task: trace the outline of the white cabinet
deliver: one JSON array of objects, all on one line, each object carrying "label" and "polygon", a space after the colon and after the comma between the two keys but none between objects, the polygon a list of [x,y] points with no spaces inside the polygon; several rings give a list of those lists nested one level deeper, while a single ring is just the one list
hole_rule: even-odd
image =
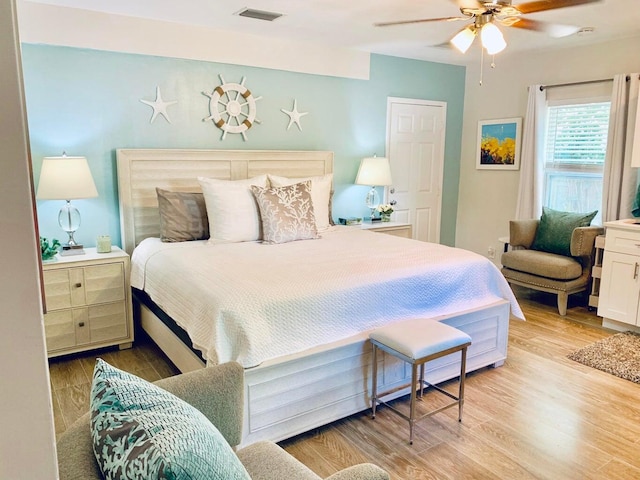
[{"label": "white cabinet", "polygon": [[47,312],[44,317],[46,342],[49,357],[118,344],[122,348],[129,348],[133,340],[133,330],[129,278],[129,256],[115,246],[111,253],[99,254],[92,248],[85,249],[86,254],[63,257],[56,255],[56,261],[43,263],[44,286]]},{"label": "white cabinet", "polygon": [[615,325],[606,325],[609,320],[635,326],[640,325],[639,311],[640,291],[640,225],[634,224],[629,221],[622,220],[606,223],[606,236],[598,305],[598,315],[604,317],[603,325],[615,328]]}]

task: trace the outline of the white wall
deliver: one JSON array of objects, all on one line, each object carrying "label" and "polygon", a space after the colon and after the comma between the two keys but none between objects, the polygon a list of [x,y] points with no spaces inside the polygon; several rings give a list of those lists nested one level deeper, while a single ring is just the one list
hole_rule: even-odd
[{"label": "white wall", "polygon": [[475,170],[478,120],[519,117],[525,117],[527,98],[527,86],[533,84],[555,84],[613,77],[616,73],[640,72],[640,36],[604,44],[547,52],[530,52],[517,56],[496,56],[496,69],[489,68],[489,62],[485,62],[483,86],[479,85],[479,65],[467,67],[460,174],[459,197],[456,234],[456,246],[486,255],[490,246],[496,250],[495,263],[499,264],[502,245],[497,239],[508,234],[508,221],[514,218],[520,171]]},{"label": "white wall", "polygon": [[37,250],[27,133],[14,1],[3,0],[0,4],[0,104],[2,108],[0,115],[0,163],[2,170],[0,177],[0,202],[2,206],[0,236],[0,340],[0,403],[2,410],[0,425],[0,478],[14,480],[57,479],[57,471],[49,377],[44,340]]}]

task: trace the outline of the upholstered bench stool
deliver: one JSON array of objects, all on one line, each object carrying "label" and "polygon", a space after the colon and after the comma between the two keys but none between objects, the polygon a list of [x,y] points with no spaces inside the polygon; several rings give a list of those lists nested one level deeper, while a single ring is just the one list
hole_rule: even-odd
[{"label": "upholstered bench stool", "polygon": [[[458,420],[461,421],[464,401],[464,383],[466,372],[466,356],[467,348],[471,343],[471,337],[458,329],[437,321],[428,319],[416,319],[394,324],[374,330],[369,336],[373,349],[372,417],[375,418],[377,404],[383,404],[409,422],[409,443],[413,443],[415,422],[458,404]],[[377,393],[377,354],[378,348],[412,365],[412,372],[410,400],[409,417],[380,398],[407,387],[406,385],[381,393]],[[458,396],[454,395],[443,389],[424,380],[425,363],[458,351],[461,351],[461,365]],[[446,405],[431,411],[416,419],[415,414],[416,390],[420,389],[420,398],[422,398],[425,386],[433,388],[454,400]],[[418,387],[417,370],[420,365],[420,379]]]}]

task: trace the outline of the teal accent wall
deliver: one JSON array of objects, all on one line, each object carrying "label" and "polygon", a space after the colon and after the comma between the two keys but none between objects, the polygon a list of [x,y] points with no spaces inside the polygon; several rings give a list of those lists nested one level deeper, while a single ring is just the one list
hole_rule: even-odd
[{"label": "teal accent wall", "polygon": [[[31,148],[36,186],[38,181],[43,157],[66,154],[87,156],[99,194],[98,198],[73,201],[82,213],[82,224],[76,235],[77,242],[94,247],[96,235],[110,234],[114,244],[120,245],[115,149],[120,148],[169,148],[329,150],[335,152],[333,217],[368,216],[364,201],[368,187],[353,185],[361,157],[385,154],[387,102],[389,96],[442,101],[447,102],[447,115],[441,239],[443,244],[454,245],[456,220],[465,76],[464,67],[376,55],[371,56],[370,80],[358,80],[209,62],[42,45],[22,44],[22,55]],[[202,120],[209,115],[209,100],[202,92],[210,92],[220,84],[219,74],[228,82],[239,82],[246,76],[245,86],[257,97],[257,117],[261,122],[248,130],[246,143],[240,135],[228,134],[223,142],[219,128]],[[48,238],[67,239],[56,222],[61,201],[37,201],[40,234]],[[160,116],[151,124],[152,109],[139,100],[155,100],[156,86],[160,86],[164,101],[178,100],[178,104],[168,107],[171,124]],[[287,131],[288,117],[279,109],[291,109],[295,98],[300,112],[310,112],[301,119],[302,132],[294,125]]]}]

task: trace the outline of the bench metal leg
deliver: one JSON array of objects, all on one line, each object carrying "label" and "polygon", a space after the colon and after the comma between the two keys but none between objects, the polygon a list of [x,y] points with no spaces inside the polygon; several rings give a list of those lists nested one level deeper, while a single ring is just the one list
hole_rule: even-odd
[{"label": "bench metal leg", "polygon": [[464,400],[464,386],[466,374],[466,361],[467,347],[464,347],[461,351],[461,371],[459,383],[458,405],[459,407],[459,417],[458,419],[461,423],[462,419]]},{"label": "bench metal leg", "polygon": [[410,436],[409,443],[413,445],[415,414],[416,391],[417,373],[417,364],[413,363],[412,366],[412,378],[410,402],[410,413],[409,417],[410,431]]},{"label": "bench metal leg", "polygon": [[372,395],[371,399],[372,407],[372,419],[375,419],[377,402],[377,350],[378,350],[376,346],[372,344],[372,359],[373,363],[372,380]]}]

